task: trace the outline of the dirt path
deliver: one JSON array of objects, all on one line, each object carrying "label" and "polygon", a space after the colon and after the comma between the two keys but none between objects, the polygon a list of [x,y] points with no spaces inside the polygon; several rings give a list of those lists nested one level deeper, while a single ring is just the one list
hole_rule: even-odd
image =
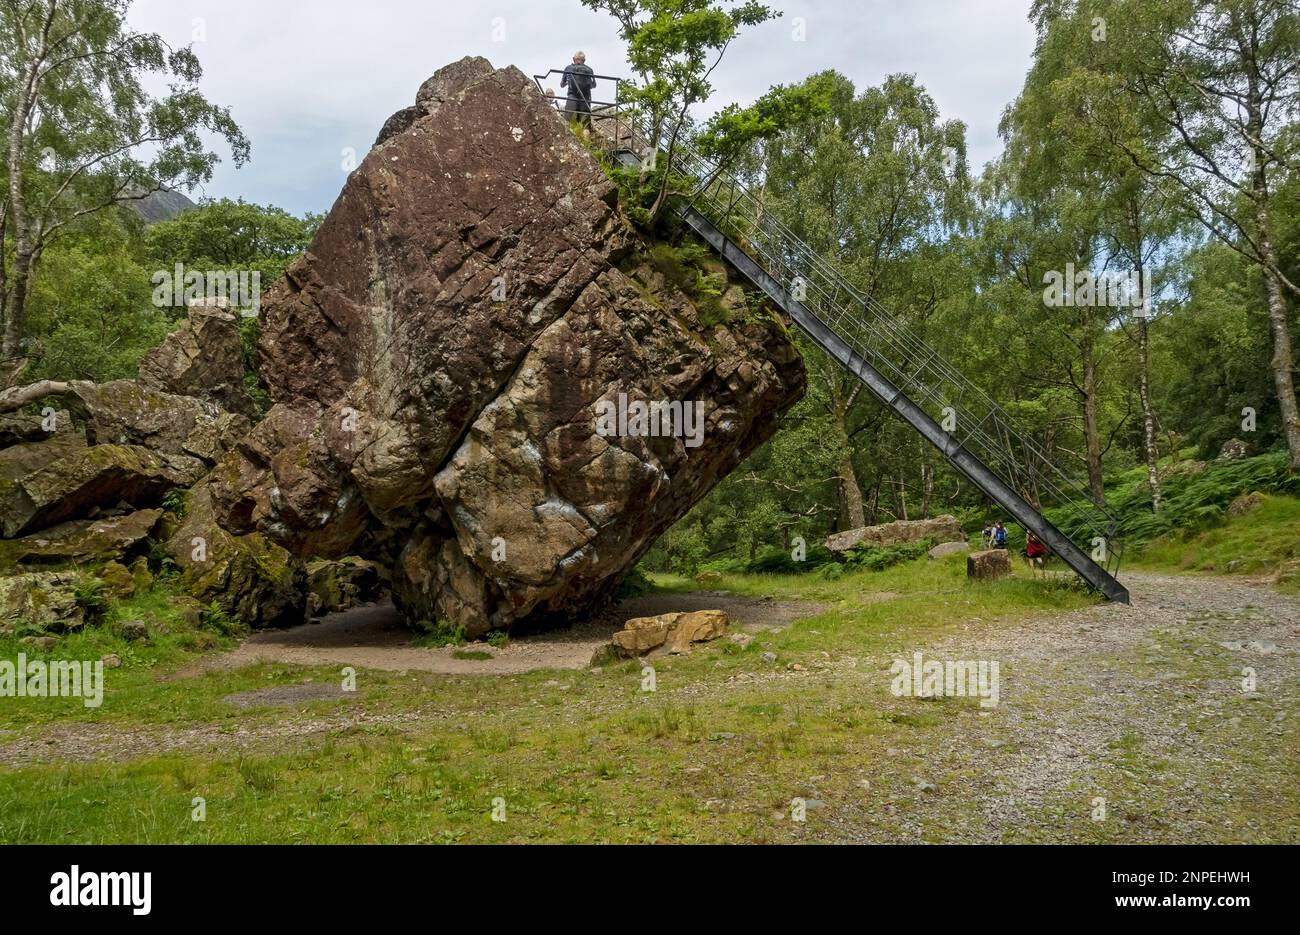
[{"label": "dirt path", "polygon": [[[1211,801],[1240,812],[1240,802],[1253,800],[1262,777],[1287,775],[1286,737],[1300,715],[1300,601],[1241,579],[1130,573],[1124,577],[1133,594],[1132,606],[1106,604],[991,631],[976,621],[923,651],[927,659],[1000,660],[1002,689],[996,718],[967,732],[959,728],[945,736],[934,771],[955,776],[974,763],[979,771],[954,795],[975,805],[979,818],[955,817],[946,840],[997,843],[1011,827],[1021,840],[1053,830],[1042,818],[1054,808],[1078,809],[1101,797],[1130,824],[1130,840],[1170,840],[1170,831],[1151,815],[1197,815]],[[1219,840],[1204,821],[1190,820],[1172,838],[1184,843]],[[858,815],[842,814],[839,840],[860,840]],[[1261,840],[1276,832],[1262,820],[1247,819],[1251,835]],[[1242,677],[1248,667],[1256,676],[1255,692],[1244,692]]]},{"label": "dirt path", "polygon": [[[627,618],[671,612],[707,609],[724,609],[734,626],[748,631],[783,627],[794,620],[820,613],[824,605],[803,601],[781,601],[743,597],[719,590],[653,594],[622,601],[598,617],[567,628],[518,638],[499,649],[480,642],[466,647],[428,648],[414,645],[412,635],[391,604],[363,607],[327,616],[320,623],[256,633],[233,651],[208,657],[173,674],[171,678],[186,678],[217,670],[238,668],[260,662],[302,665],[346,665],[389,671],[419,671],[461,675],[508,675],[544,669],[572,670],[588,667],[596,651],[607,644]],[[457,658],[467,650],[491,655],[486,659]]]}]

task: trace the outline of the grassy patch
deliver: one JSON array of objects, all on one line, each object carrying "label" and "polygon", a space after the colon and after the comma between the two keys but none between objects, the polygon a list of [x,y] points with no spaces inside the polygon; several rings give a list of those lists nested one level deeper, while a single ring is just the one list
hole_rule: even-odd
[{"label": "grassy patch", "polygon": [[1138,553],[1136,561],[1144,567],[1238,574],[1272,574],[1279,589],[1300,594],[1300,498],[1270,494],[1255,510],[1241,516],[1228,518],[1220,524],[1199,532],[1164,536],[1150,543]]}]

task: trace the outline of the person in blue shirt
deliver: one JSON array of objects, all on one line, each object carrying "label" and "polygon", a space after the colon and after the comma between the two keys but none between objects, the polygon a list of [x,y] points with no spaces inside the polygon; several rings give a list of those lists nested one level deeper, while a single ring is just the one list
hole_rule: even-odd
[{"label": "person in blue shirt", "polygon": [[1006,549],[1007,545],[1007,531],[1002,521],[999,520],[996,524],[994,531],[994,547],[998,549]]}]

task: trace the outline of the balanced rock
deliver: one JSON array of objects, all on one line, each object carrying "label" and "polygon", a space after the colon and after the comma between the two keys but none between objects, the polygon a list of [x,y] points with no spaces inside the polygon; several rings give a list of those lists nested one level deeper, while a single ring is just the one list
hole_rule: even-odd
[{"label": "balanced rock", "polygon": [[[214,514],[231,534],[262,532],[302,559],[362,555],[391,571],[394,598],[409,620],[441,620],[463,627],[470,638],[514,624],[563,622],[600,605],[657,537],[775,430],[775,418],[800,398],[806,382],[802,362],[776,316],[734,301],[729,322],[704,314],[650,262],[649,249],[617,211],[617,191],[598,163],[523,73],[470,57],[440,70],[420,88],[415,104],[389,119],[375,146],[351,176],[306,253],[262,300],[259,366],[275,406],[210,476]],[[603,431],[602,412],[652,401],[678,405],[678,432]]]}]

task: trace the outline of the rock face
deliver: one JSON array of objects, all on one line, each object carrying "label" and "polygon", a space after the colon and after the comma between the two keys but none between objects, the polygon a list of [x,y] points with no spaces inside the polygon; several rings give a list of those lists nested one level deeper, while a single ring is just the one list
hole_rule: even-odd
[{"label": "rock face", "polygon": [[252,627],[283,627],[304,623],[307,606],[306,574],[303,564],[259,532],[236,536],[223,530],[214,517],[208,480],[203,480],[186,494],[185,517],[167,538],[167,547],[181,571],[181,579],[187,591],[204,605],[215,603],[229,615]]},{"label": "rock face", "polygon": [[80,578],[73,572],[41,572],[0,578],[0,634],[10,633],[17,625],[60,631],[76,629],[84,625],[84,612],[74,594]]},{"label": "rock face", "polygon": [[[107,592],[121,596],[150,586],[153,580],[145,556],[153,537],[173,538],[176,519],[164,510],[176,507],[179,492],[199,482],[251,425],[247,415],[224,408],[240,402],[234,395],[219,398],[201,384],[220,378],[242,391],[243,377],[237,323],[218,309],[191,309],[192,319],[148,357],[144,379],[104,383],[43,381],[23,389],[32,410],[0,415],[0,576],[3,610],[13,622],[45,629],[80,627],[85,616],[73,593],[78,577],[66,567],[107,563],[98,574]],[[252,622],[289,620],[300,623],[305,602],[302,571],[285,551],[259,535],[241,540],[223,533],[211,515],[198,510],[190,524],[201,523],[213,547],[203,573],[190,576],[197,593]],[[183,554],[188,559],[194,550],[187,539]],[[285,595],[295,585],[297,597]]]},{"label": "rock face", "polygon": [[110,560],[126,554],[149,537],[162,517],[160,509],[145,509],[97,520],[73,520],[45,529],[9,543],[0,543],[0,553],[17,566],[52,565]]},{"label": "rock face", "polygon": [[177,330],[169,334],[161,346],[144,355],[139,364],[139,380],[143,385],[169,393],[213,401],[229,412],[251,416],[254,408],[243,386],[244,371],[242,346],[238,320],[235,315],[220,307],[196,304],[190,307],[186,318]]},{"label": "rock face", "polygon": [[[774,418],[802,395],[803,364],[772,312],[751,312],[742,291],[727,286],[732,320],[708,326],[690,299],[658,273],[616,209],[615,189],[597,163],[522,72],[470,57],[443,69],[421,87],[415,105],[389,118],[374,148],[347,183],[308,251],[262,301],[260,368],[275,406],[213,473],[210,486],[217,518],[233,533],[263,532],[302,558],[362,555],[390,569],[395,599],[411,622],[443,620],[464,627],[470,637],[517,624],[561,621],[602,601],[655,538],[776,429]],[[658,401],[699,406],[700,439],[601,432],[602,406]]]},{"label": "rock face", "polygon": [[308,615],[312,616],[346,610],[364,603],[374,601],[383,596],[385,589],[382,571],[376,563],[350,556],[340,560],[318,560],[307,564]]},{"label": "rock face", "polygon": [[965,541],[965,535],[955,518],[949,514],[930,519],[920,520],[904,520],[881,525],[861,527],[832,534],[826,541],[826,547],[833,552],[842,552],[859,545],[875,547],[888,547],[914,542],[928,538],[936,539],[940,542]]},{"label": "rock face", "polygon": [[111,506],[124,502],[137,505],[157,504],[168,490],[193,484],[208,470],[202,461],[188,456],[160,454],[144,447],[131,445],[97,445],[79,449],[12,483],[0,498],[0,528],[6,537],[16,536],[86,515],[96,508]]}]

